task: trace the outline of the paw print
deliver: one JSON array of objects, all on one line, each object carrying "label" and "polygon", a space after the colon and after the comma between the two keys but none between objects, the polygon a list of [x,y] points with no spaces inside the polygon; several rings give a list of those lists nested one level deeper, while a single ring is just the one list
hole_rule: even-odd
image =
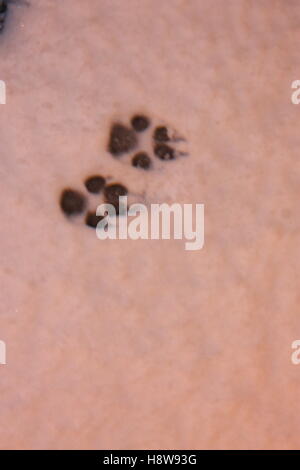
[{"label": "paw print", "polygon": [[0,0],[0,32],[1,34],[4,29],[4,28],[6,21],[9,9],[10,9],[10,5],[15,4],[26,6],[29,6],[29,2],[26,0]]},{"label": "paw print", "polygon": [[[108,150],[111,155],[118,158],[130,154],[132,166],[145,170],[149,170],[153,165],[152,155],[164,161],[174,160],[179,157],[189,155],[181,149],[179,143],[187,141],[169,126],[161,123],[154,126],[148,117],[143,115],[135,115],[131,118],[130,127],[120,122],[113,123],[111,127],[108,145]],[[150,143],[151,152],[147,152],[141,145],[139,141],[139,136],[141,133],[146,134]]]},{"label": "paw print", "polygon": [[[178,134],[178,132],[167,125],[163,123],[152,124],[148,116],[136,114],[130,119],[130,125],[126,125],[121,122],[115,122],[111,125],[107,149],[111,156],[118,159],[126,156],[130,158],[131,165],[137,169],[148,170],[154,168],[156,159],[166,162],[189,154],[180,148],[181,143],[186,144],[186,140]],[[128,208],[120,208],[119,203],[119,197],[130,194],[126,186],[119,182],[110,182],[111,177],[105,177],[101,175],[91,175],[83,181],[84,191],[99,198],[97,206],[102,203],[108,203],[113,205],[117,216],[121,215],[121,210],[126,212]],[[96,228],[99,221],[103,220],[103,216],[96,216],[96,209],[90,209],[92,196],[88,197],[84,192],[69,188],[65,188],[62,192],[60,198],[60,206],[63,212],[68,218],[83,215],[85,225],[89,227]],[[146,145],[150,151],[145,150]]]},{"label": "paw print", "polygon": [[[84,214],[85,225],[93,228],[97,227],[98,222],[102,220],[103,216],[96,216],[96,210],[91,210],[88,208],[89,204],[87,196],[82,192],[69,188],[67,188],[62,191],[60,199],[60,206],[64,214],[69,218]],[[119,196],[125,196],[128,194],[128,190],[122,183],[107,183],[106,178],[100,175],[94,175],[87,178],[84,182],[85,189],[91,194],[103,197],[100,197],[97,206],[101,203],[107,203],[111,204],[115,207],[116,215],[119,215],[121,209],[119,205]],[[122,208],[125,213],[128,208]]]},{"label": "paw print", "polygon": [[5,23],[7,12],[7,2],[2,0],[0,0],[0,33],[3,30]]}]

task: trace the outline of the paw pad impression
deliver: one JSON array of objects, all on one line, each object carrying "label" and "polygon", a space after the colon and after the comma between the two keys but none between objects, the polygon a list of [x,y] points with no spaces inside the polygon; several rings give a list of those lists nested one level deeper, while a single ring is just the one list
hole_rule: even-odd
[{"label": "paw pad impression", "polygon": [[[119,121],[111,124],[109,135],[107,149],[111,156],[118,159],[126,156],[130,157],[131,165],[139,171],[152,170],[155,166],[155,158],[164,162],[175,160],[180,157],[188,155],[188,153],[180,148],[181,143],[186,143],[186,140],[175,130],[163,123],[158,123],[155,125],[151,122],[150,118],[142,114],[135,114],[130,120],[130,124],[125,124]],[[117,217],[122,214],[119,205],[119,196],[124,196],[129,194],[127,187],[120,182],[108,183],[105,177],[97,174],[93,174],[82,181],[86,191],[94,195],[101,195],[102,202],[109,203],[115,207]],[[60,198],[60,206],[64,214],[69,218],[85,213],[85,224],[95,229],[99,221],[104,218],[101,216],[97,216],[95,211],[87,209],[89,204],[87,198],[84,193],[70,188],[67,188],[62,191]],[[148,149],[143,148],[140,137],[143,134],[143,142],[148,141]],[[128,208],[121,208],[126,212]]]}]

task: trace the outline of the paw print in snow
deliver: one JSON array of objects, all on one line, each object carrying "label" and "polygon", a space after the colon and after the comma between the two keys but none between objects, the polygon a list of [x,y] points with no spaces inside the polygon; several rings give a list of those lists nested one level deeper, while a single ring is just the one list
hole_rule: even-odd
[{"label": "paw print in snow", "polygon": [[[181,148],[181,143],[186,146],[186,140],[178,134],[178,132],[162,122],[153,125],[148,117],[140,114],[136,114],[131,118],[129,126],[119,122],[115,122],[111,125],[107,149],[111,156],[118,159],[130,158],[131,164],[135,168],[143,170],[149,170],[155,167],[156,163],[156,159],[164,162],[175,160],[180,157],[189,154]],[[103,176],[98,174],[94,174],[83,180],[84,189],[89,193],[89,197],[80,191],[69,188],[63,190],[60,197],[60,206],[63,212],[69,219],[84,214],[85,225],[93,228],[97,227],[98,222],[102,220],[104,216],[97,216],[95,205],[91,209],[93,197],[96,196],[98,204],[105,203],[112,204],[115,209],[115,216],[125,214],[129,207],[119,207],[119,197],[122,196],[132,195],[124,184],[116,181],[111,183],[112,178]]]},{"label": "paw print in snow", "polygon": [[[159,159],[164,161],[173,160],[181,156],[186,156],[187,152],[180,149],[179,143],[187,141],[169,126],[161,123],[153,127],[149,118],[143,115],[134,115],[131,120],[130,127],[120,122],[113,123],[111,127],[108,145],[108,150],[112,156],[118,158],[130,154],[132,166],[146,170],[153,168],[153,162],[149,153],[153,155]],[[151,151],[149,152],[141,146],[139,136],[140,133],[147,134],[148,140],[150,139],[150,145]]]}]

